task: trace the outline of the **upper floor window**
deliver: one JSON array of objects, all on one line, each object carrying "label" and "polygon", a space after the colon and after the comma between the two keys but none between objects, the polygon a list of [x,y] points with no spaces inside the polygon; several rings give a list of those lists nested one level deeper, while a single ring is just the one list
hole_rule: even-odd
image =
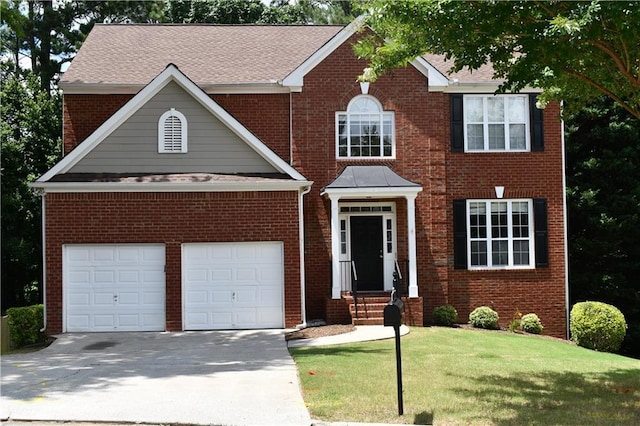
[{"label": "upper floor window", "polygon": [[464,129],[465,151],[530,151],[528,95],[464,95]]},{"label": "upper floor window", "polygon": [[384,111],[381,104],[374,97],[367,95],[360,95],[351,100],[346,112],[337,112],[336,117],[337,158],[391,158],[395,156],[394,135],[394,113]]},{"label": "upper floor window", "polygon": [[158,127],[158,153],[187,153],[187,121],[185,116],[181,113],[173,108],[172,108],[160,116]]}]

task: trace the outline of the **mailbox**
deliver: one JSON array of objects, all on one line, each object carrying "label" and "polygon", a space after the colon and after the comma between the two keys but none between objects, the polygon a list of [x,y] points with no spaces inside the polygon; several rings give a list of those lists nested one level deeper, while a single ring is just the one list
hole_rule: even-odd
[{"label": "mailbox", "polygon": [[386,326],[400,327],[402,322],[402,313],[404,309],[404,304],[400,298],[394,298],[386,305],[383,311],[383,315],[384,319],[383,323],[385,327]]}]

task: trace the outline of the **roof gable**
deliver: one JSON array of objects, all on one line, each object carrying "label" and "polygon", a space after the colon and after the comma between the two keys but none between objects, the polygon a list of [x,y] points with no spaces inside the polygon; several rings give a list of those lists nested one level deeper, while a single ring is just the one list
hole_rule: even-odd
[{"label": "roof gable", "polygon": [[277,172],[285,174],[298,181],[307,182],[303,176],[271,150],[190,80],[174,65],[170,64],[166,69],[155,78],[143,89],[80,144],[68,155],[35,182],[34,186],[38,187],[40,183],[45,183],[57,175],[69,172],[136,113],[168,85],[173,82],[190,96],[240,140],[243,142]]}]

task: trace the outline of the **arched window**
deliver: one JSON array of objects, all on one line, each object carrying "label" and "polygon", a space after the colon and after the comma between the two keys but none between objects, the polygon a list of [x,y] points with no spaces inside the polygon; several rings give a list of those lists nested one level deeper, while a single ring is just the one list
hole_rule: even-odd
[{"label": "arched window", "polygon": [[173,108],[172,108],[160,117],[158,125],[158,153],[187,153],[187,121],[185,116],[181,113]]},{"label": "arched window", "polygon": [[336,119],[337,158],[360,158],[364,157],[391,158],[395,156],[394,135],[394,117],[393,112],[385,112],[377,99],[368,95],[359,95],[351,100],[345,112],[337,112]]}]

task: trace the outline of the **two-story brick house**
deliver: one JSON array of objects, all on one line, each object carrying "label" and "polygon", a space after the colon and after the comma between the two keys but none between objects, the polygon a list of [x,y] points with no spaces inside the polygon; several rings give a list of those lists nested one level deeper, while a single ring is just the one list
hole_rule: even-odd
[{"label": "two-story brick house", "polygon": [[476,306],[489,305],[498,311],[505,326],[517,311],[538,313],[548,334],[565,337],[567,301],[562,129],[558,104],[536,109],[535,92],[494,96],[497,84],[488,68],[472,73],[445,74],[449,66],[436,56],[424,56],[366,86],[356,81],[366,64],[354,56],[351,45],[359,36],[354,26],[96,25],[59,84],[64,92],[64,158],[33,185],[43,192],[47,328],[48,332],[292,327],[320,317],[330,322],[349,321],[348,299],[356,286],[362,298],[400,286],[406,301],[406,322],[416,325],[430,324],[432,308],[448,303],[457,309],[462,322]]}]

